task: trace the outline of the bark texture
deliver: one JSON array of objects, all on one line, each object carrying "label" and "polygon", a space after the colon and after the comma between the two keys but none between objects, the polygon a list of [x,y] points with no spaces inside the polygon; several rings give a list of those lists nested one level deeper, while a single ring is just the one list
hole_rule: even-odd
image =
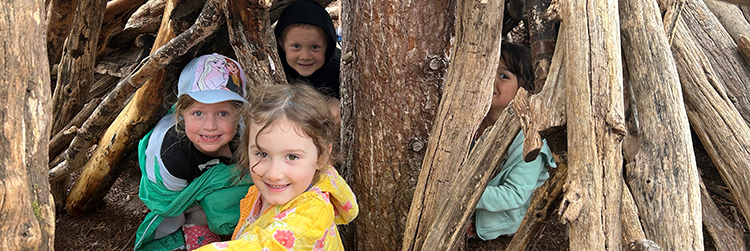
[{"label": "bark texture", "polygon": [[635,0],[621,1],[621,21],[623,50],[627,66],[630,86],[634,99],[631,109],[635,110],[637,126],[629,133],[638,138],[632,142],[635,153],[627,159],[626,180],[638,209],[646,238],[652,240],[665,250],[703,250],[703,237],[701,225],[701,209],[697,170],[695,162],[689,126],[683,102],[680,81],[675,63],[669,50],[669,42],[659,19],[660,15],[655,2]]},{"label": "bark texture", "polygon": [[560,208],[563,222],[570,222],[570,250],[621,250],[621,233],[620,204],[622,188],[621,178],[622,172],[622,139],[625,132],[622,98],[622,65],[621,61],[618,7],[617,1],[595,1],[573,1],[561,4],[562,29],[566,29],[565,58],[567,69],[564,75],[567,93],[566,103],[568,154],[568,175],[565,192]]},{"label": "bark texture", "polygon": [[[105,132],[92,156],[71,188],[66,203],[66,211],[70,214],[76,216],[83,216],[90,210],[99,204],[111,186],[111,182],[115,180],[125,165],[116,165],[127,148],[137,148],[137,142],[150,130],[166,111],[162,103],[170,86],[164,83],[165,69],[160,69],[138,89],[128,104],[119,114]],[[152,52],[159,48],[176,36],[173,27],[170,17],[177,0],[168,0],[165,8],[161,27],[158,33]]]},{"label": "bark texture", "polygon": [[46,176],[47,150],[49,137],[50,110],[49,69],[45,47],[44,13],[39,10],[44,10],[44,1],[3,1],[0,6],[1,19],[0,24],[0,87],[0,132],[0,208],[0,233],[4,234],[0,241],[0,250],[55,250],[53,245],[55,226],[54,203]]},{"label": "bark texture", "polygon": [[450,36],[454,18],[452,6],[456,4],[449,1],[434,1],[420,0],[407,2],[391,0],[375,0],[353,1],[342,1],[342,22],[343,26],[342,71],[342,170],[345,176],[351,176],[350,184],[356,194],[361,210],[357,219],[352,223],[355,239],[354,250],[398,250],[401,242],[410,205],[426,148],[427,141],[440,98],[439,94],[449,59]]},{"label": "bark texture", "polygon": [[[444,92],[428,143],[418,182],[415,189],[404,236],[402,250],[434,250],[452,246],[448,239],[451,234],[459,234],[471,213],[489,179],[492,167],[489,162],[480,168],[479,157],[470,166],[464,167],[473,136],[489,108],[492,88],[488,88],[494,81],[500,56],[500,47],[504,1],[481,3],[473,1],[459,1],[457,6],[456,35],[455,49],[452,53],[454,59],[449,67],[445,82]],[[466,182],[477,174],[482,174],[481,181]],[[513,130],[509,130],[507,137],[514,137]],[[506,142],[505,150],[512,140]],[[476,184],[468,188],[466,184]],[[479,106],[481,112],[476,112]],[[503,152],[501,146],[498,151]]]}]

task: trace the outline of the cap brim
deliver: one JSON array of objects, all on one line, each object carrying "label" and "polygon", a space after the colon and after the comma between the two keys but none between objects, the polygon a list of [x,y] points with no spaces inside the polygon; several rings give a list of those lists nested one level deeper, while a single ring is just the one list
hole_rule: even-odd
[{"label": "cap brim", "polygon": [[206,104],[210,104],[222,102],[227,101],[234,100],[246,103],[248,101],[236,93],[231,91],[225,90],[204,90],[196,92],[191,92],[185,93],[192,98],[199,102]]}]

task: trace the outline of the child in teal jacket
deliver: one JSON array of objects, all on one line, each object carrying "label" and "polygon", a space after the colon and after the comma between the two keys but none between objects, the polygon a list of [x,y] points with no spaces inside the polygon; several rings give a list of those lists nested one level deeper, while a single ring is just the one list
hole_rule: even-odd
[{"label": "child in teal jacket", "polygon": [[[547,168],[556,166],[545,140],[542,149],[536,159],[530,162],[523,162],[523,144],[524,136],[523,132],[519,132],[510,146],[497,176],[493,178],[485,189],[476,207],[474,224],[469,226],[469,236],[478,237],[484,240],[490,240],[502,235],[511,235],[517,230],[529,206],[530,199],[535,189],[543,184],[549,176]],[[533,77],[530,54],[527,48],[516,44],[504,42],[501,46],[501,53],[502,57],[499,63],[496,79],[493,85],[492,105],[487,115],[481,124],[474,138],[478,138],[486,128],[493,125],[514,97],[517,90],[522,87],[532,92],[533,88],[532,81]]]}]

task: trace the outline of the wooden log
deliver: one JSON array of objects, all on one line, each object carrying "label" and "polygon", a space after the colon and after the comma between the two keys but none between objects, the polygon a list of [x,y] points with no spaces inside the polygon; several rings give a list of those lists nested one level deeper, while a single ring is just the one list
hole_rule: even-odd
[{"label": "wooden log", "polygon": [[[455,50],[446,76],[445,86],[428,144],[418,181],[407,220],[402,246],[402,250],[437,250],[434,243],[426,240],[447,244],[447,235],[456,231],[445,232],[445,228],[434,229],[436,225],[448,219],[438,217],[448,197],[463,195],[449,190],[455,181],[456,171],[460,170],[465,163],[473,136],[489,108],[492,89],[487,87],[494,81],[500,57],[501,30],[503,17],[504,1],[479,2],[467,0],[458,2],[456,13],[456,33]],[[476,204],[477,197],[473,205],[450,205],[454,206],[469,206],[462,211],[471,212]],[[455,223],[465,222],[468,216]],[[452,227],[460,228],[464,225],[452,225]],[[481,112],[477,112],[477,108],[481,108]]]},{"label": "wooden log", "polygon": [[55,214],[53,201],[46,176],[47,151],[50,127],[51,111],[49,82],[49,67],[47,59],[44,23],[44,1],[6,1],[1,4],[0,15],[4,18],[0,25],[0,59],[0,101],[0,158],[0,232],[4,236],[0,240],[0,250],[54,250],[55,222]]},{"label": "wooden log", "polygon": [[452,60],[451,54],[456,2],[424,0],[403,1],[397,0],[344,0],[342,4],[342,62],[348,62],[341,65],[341,104],[342,176],[351,180],[350,185],[356,195],[361,210],[356,220],[349,224],[354,231],[353,250],[401,250],[405,224],[425,153],[427,142],[441,98],[448,61]]},{"label": "wooden log", "polygon": [[84,106],[84,108],[64,127],[68,129],[58,132],[49,142],[49,159],[52,159],[56,156],[63,152],[68,146],[77,133],[80,127],[91,114],[101,101],[101,98],[97,98],[92,100]]},{"label": "wooden log", "polygon": [[564,76],[567,90],[566,102],[568,154],[568,176],[565,186],[566,190],[560,208],[562,221],[569,224],[570,250],[621,250],[621,237],[620,202],[622,190],[622,139],[625,133],[622,97],[622,69],[617,1],[600,1],[574,1],[561,4],[562,29],[566,29],[565,57],[566,71]]},{"label": "wooden log", "polygon": [[102,24],[101,31],[99,35],[99,42],[96,49],[98,58],[102,58],[110,49],[108,46],[110,39],[115,35],[122,31],[125,25],[133,13],[141,7],[148,0],[115,0],[107,2]]},{"label": "wooden log", "polygon": [[96,48],[102,22],[102,17],[107,0],[79,0],[76,6],[76,14],[71,25],[71,30],[66,40],[58,70],[57,81],[52,98],[52,109],[56,112],[52,113],[52,122],[51,133],[56,134],[71,120],[84,105],[89,88],[94,81],[93,70],[96,57]]},{"label": "wooden log", "polygon": [[[441,219],[435,221],[427,235],[420,250],[459,250],[465,236],[465,230],[468,223],[475,210],[474,210],[487,185],[492,178],[496,168],[501,166],[502,159],[513,140],[520,130],[520,124],[510,109],[506,109],[504,113],[499,117],[492,129],[482,135],[469,155],[467,160],[455,174],[455,178],[450,187],[450,196],[443,198],[445,202],[440,205],[436,219]],[[517,95],[527,95],[524,88],[520,88]]]},{"label": "wooden log", "polygon": [[742,11],[743,15],[748,22],[750,22],[750,6],[745,5],[741,5],[740,8]]},{"label": "wooden log", "polygon": [[107,95],[88,120],[83,124],[81,129],[64,153],[66,157],[65,161],[57,165],[49,171],[49,178],[53,181],[81,168],[87,160],[84,150],[88,148],[95,140],[99,138],[104,129],[115,119],[115,114],[120,111],[124,102],[135,90],[141,86],[159,70],[170,63],[173,59],[185,53],[196,44],[214,32],[218,27],[218,21],[222,16],[219,11],[221,6],[221,1],[215,0],[208,0],[205,5],[194,25],[151,54],[148,58],[144,59],[135,71],[120,81],[115,89]]},{"label": "wooden log", "polygon": [[[46,25],[47,29],[46,33],[47,43],[47,52],[50,67],[59,63],[61,59],[64,44],[70,30],[76,11],[76,6],[77,0],[51,0],[47,8],[47,12]],[[53,82],[51,90],[55,89]],[[58,72],[54,72],[55,75]]]},{"label": "wooden log", "polygon": [[655,2],[632,0],[620,2],[622,38],[623,51],[627,65],[630,86],[634,96],[633,109],[636,110],[638,125],[631,133],[637,139],[628,143],[633,145],[623,148],[633,148],[635,152],[626,156],[626,181],[637,205],[646,238],[653,241],[666,250],[703,250],[698,177],[687,118],[681,93],[686,87],[681,88],[674,60],[670,54],[667,33],[660,20],[660,14]]},{"label": "wooden log", "polygon": [[742,12],[738,6],[733,4],[716,0],[703,0],[706,5],[716,17],[723,27],[736,43],[739,43],[739,37],[743,35],[746,36],[750,36],[750,24],[744,17]]},{"label": "wooden log", "polygon": [[700,184],[701,192],[702,212],[703,220],[703,224],[708,233],[708,236],[710,236],[717,251],[739,251],[746,250],[746,246],[743,237],[742,229],[736,229],[729,223],[725,219],[713,201],[702,180]]},{"label": "wooden log", "polygon": [[621,207],[622,216],[621,218],[623,222],[622,224],[623,228],[622,233],[623,249],[625,249],[633,244],[646,239],[639,217],[638,210],[633,197],[630,191],[626,185],[623,186],[622,199],[622,209]]},{"label": "wooden log", "polygon": [[[535,159],[542,147],[540,134],[544,134],[557,165],[550,177],[543,185],[536,189],[531,199],[529,207],[518,229],[505,250],[510,251],[517,251],[526,250],[528,245],[538,239],[543,225],[558,206],[562,198],[563,188],[567,175],[567,138],[564,127],[567,122],[565,114],[565,85],[563,76],[565,70],[562,64],[564,57],[565,30],[562,30],[557,40],[557,45],[553,57],[549,73],[543,90],[537,94],[531,96],[528,108],[515,108],[525,134],[524,149],[524,157],[530,159]],[[534,146],[527,150],[527,145]]]},{"label": "wooden log", "polygon": [[[693,39],[698,47],[704,51],[705,57],[710,64],[716,74],[716,79],[721,87],[716,88],[726,89],[725,91],[734,105],[746,122],[750,123],[750,87],[746,84],[750,78],[750,66],[742,57],[736,49],[737,45],[703,1],[693,0],[680,1],[685,4],[679,12],[675,27],[681,23],[685,26],[682,37],[689,37]],[[668,0],[658,0],[662,11],[670,12],[670,5]],[[679,31],[675,28],[674,32],[676,37]]]},{"label": "wooden log", "polygon": [[[82,216],[99,204],[111,185],[104,184],[105,180],[115,180],[111,176],[120,173],[123,165],[115,165],[128,147],[137,147],[137,143],[156,123],[162,117],[166,110],[162,103],[167,93],[171,89],[171,85],[163,84],[167,74],[164,69],[160,69],[137,90],[128,104],[119,114],[105,132],[92,156],[83,168],[80,175],[71,188],[66,203],[66,211],[72,216]],[[176,36],[173,28],[174,24],[170,18],[178,0],[168,0],[165,7],[161,26],[151,53],[163,46]]]},{"label": "wooden log", "polygon": [[750,6],[750,0],[721,0],[729,3],[736,4],[746,6]]},{"label": "wooden log", "polygon": [[249,90],[251,94],[253,86],[286,83],[286,77],[277,50],[277,45],[273,30],[269,18],[269,9],[271,2],[264,0],[245,1],[235,0],[228,0],[226,10],[227,24],[230,42],[239,62],[246,73]]},{"label": "wooden log", "polygon": [[[671,48],[676,63],[685,102],[685,108],[692,128],[698,136],[725,183],[730,189],[735,198],[747,198],[750,194],[750,180],[742,178],[749,175],[747,167],[750,166],[750,128],[736,107],[735,101],[729,93],[729,88],[725,89],[720,83],[725,82],[721,77],[724,65],[711,60],[713,48],[706,48],[691,31],[690,23],[685,21],[681,18],[678,22],[675,31],[675,36]],[[737,203],[744,217],[750,217],[750,201],[743,199],[737,199]],[[689,1],[687,6],[696,5],[701,3],[693,3]],[[731,43],[731,39],[727,35],[725,39],[730,41],[723,41]],[[750,80],[750,76],[742,81],[746,82]],[[686,8],[685,12],[689,13],[691,8]]]},{"label": "wooden log", "polygon": [[161,25],[162,16],[166,4],[166,0],[149,0],[133,13],[125,25],[123,31],[114,35],[110,41],[110,47],[116,48],[126,44],[132,41],[142,34],[147,34],[156,33],[159,29]]},{"label": "wooden log", "polygon": [[558,34],[557,28],[557,22],[553,20],[548,11],[549,10],[551,1],[545,0],[535,0],[533,1],[526,1],[526,9],[529,10],[528,18],[525,20],[525,24],[528,24],[530,45],[532,57],[532,64],[534,68],[534,89],[535,93],[539,93],[542,89],[546,80],[555,48],[556,38]]},{"label": "wooden log", "polygon": [[743,57],[744,57],[746,61],[750,63],[750,38],[747,36],[741,35],[738,41],[738,50]]}]

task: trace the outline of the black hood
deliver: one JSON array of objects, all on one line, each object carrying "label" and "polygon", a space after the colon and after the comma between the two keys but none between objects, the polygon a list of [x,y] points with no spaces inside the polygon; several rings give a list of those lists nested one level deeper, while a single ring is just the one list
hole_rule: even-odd
[{"label": "black hood", "polygon": [[297,0],[286,7],[281,13],[275,28],[274,31],[277,41],[278,52],[283,65],[288,69],[288,64],[285,59],[286,57],[284,50],[278,42],[280,42],[282,32],[285,27],[291,24],[300,23],[304,23],[318,26],[322,28],[329,38],[325,56],[325,64],[331,63],[336,46],[337,37],[332,20],[326,9],[316,2],[311,0]]}]

